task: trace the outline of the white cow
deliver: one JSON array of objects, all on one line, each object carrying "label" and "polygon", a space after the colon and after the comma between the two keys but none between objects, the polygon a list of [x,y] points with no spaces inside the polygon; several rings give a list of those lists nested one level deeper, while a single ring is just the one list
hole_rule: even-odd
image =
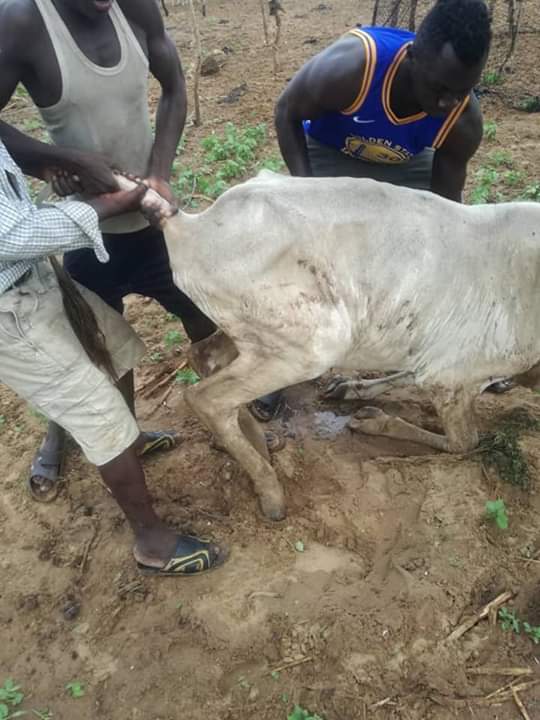
[{"label": "white cow", "polygon": [[[529,202],[466,207],[435,195],[363,179],[335,178],[292,178],[264,171],[253,179],[228,191],[207,210],[195,216],[181,212],[163,222],[175,282],[223,332],[194,348],[197,365],[207,377],[186,392],[187,403],[252,478],[264,515],[276,519],[284,517],[284,493],[265,452],[260,427],[238,409],[263,394],[318,377],[332,367],[381,371],[400,370],[390,381],[413,383],[428,394],[442,422],[445,435],[429,432],[374,408],[364,408],[355,424],[363,432],[423,442],[442,450],[462,453],[477,446],[478,437],[473,408],[475,398],[493,381],[523,373],[540,362],[540,205]],[[142,203],[150,207],[165,202],[150,190]],[[371,397],[388,385],[366,391]],[[529,378],[535,381],[540,373],[537,367]]]}]

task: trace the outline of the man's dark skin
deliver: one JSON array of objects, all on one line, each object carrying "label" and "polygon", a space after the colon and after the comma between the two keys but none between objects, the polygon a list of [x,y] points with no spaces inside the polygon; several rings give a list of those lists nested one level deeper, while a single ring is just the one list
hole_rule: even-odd
[{"label": "man's dark skin", "polygon": [[[155,141],[147,173],[150,185],[169,196],[168,182],[177,146],[185,124],[187,103],[184,77],[173,42],[165,32],[157,4],[151,0],[116,0],[149,60],[150,71],[160,83],[162,92],[157,111]],[[0,110],[7,104],[19,82],[23,84],[37,106],[48,107],[58,103],[62,90],[60,72],[52,44],[40,14],[32,0],[3,0],[0,5]],[[58,169],[78,178],[82,189],[90,193],[106,192],[116,188],[108,160],[97,155],[41,143],[0,122],[0,136],[10,153],[25,172],[41,179],[48,179],[48,172]],[[72,34],[78,46],[91,61],[104,67],[114,67],[120,59],[120,45],[108,12],[111,3],[89,0],[51,0]],[[65,189],[71,191],[71,185]]]},{"label": "man's dark skin", "polygon": [[[157,110],[155,139],[146,176],[147,184],[169,199],[173,199],[168,183],[177,146],[185,124],[187,103],[184,77],[174,44],[165,32],[159,10],[154,0],[116,0],[149,60],[149,69],[161,85],[162,93]],[[62,91],[61,74],[51,40],[38,9],[31,0],[0,0],[0,109],[6,105],[19,83],[23,84],[38,107],[49,107],[59,102]],[[108,160],[98,155],[39,142],[0,121],[0,136],[12,156],[25,173],[46,180],[52,180],[54,189],[63,196],[77,191],[92,194],[113,191],[116,187]],[[121,48],[109,14],[112,2],[88,0],[51,0],[83,53],[96,64],[105,67],[114,67],[120,60]],[[212,323],[201,314],[191,322],[183,318],[190,338],[195,342],[207,336],[215,329]],[[43,450],[53,456],[59,452],[64,443],[64,430],[51,422]],[[119,386],[130,408],[134,410],[133,372],[124,376]],[[44,499],[51,499],[49,492],[56,487],[47,480],[36,475],[40,496]],[[140,440],[141,447],[145,440],[144,433]]]},{"label": "man's dark skin", "polygon": [[[276,105],[276,125],[281,151],[292,176],[312,176],[302,123],[303,119],[314,119],[330,111],[342,111],[353,103],[358,93],[359,79],[363,77],[366,61],[363,45],[353,36],[345,36],[306,63],[285,89]],[[466,67],[456,55],[450,43],[445,43],[438,53],[431,53],[412,45],[400,66],[393,84],[391,95],[391,107],[399,118],[411,116],[422,111],[432,116],[446,116],[467,96],[480,79],[487,57],[473,67]],[[433,164],[431,191],[460,203],[466,176],[467,164],[476,151],[482,139],[483,129],[482,115],[477,99],[471,94],[471,100],[441,148],[435,152]]]}]

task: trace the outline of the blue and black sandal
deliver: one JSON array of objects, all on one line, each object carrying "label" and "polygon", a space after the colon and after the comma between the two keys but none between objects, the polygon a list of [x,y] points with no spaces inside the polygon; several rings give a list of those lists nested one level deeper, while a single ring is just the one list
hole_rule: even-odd
[{"label": "blue and black sandal", "polygon": [[137,453],[141,457],[147,457],[157,452],[168,451],[174,448],[178,445],[180,438],[178,434],[173,431],[157,431],[153,432],[149,431],[143,431],[142,434],[144,439],[144,443]]},{"label": "blue and black sandal", "polygon": [[177,535],[177,543],[173,555],[164,566],[160,568],[146,565],[138,562],[137,566],[141,574],[163,576],[189,576],[198,575],[221,566],[228,559],[228,552],[223,548],[213,543],[188,535]]}]

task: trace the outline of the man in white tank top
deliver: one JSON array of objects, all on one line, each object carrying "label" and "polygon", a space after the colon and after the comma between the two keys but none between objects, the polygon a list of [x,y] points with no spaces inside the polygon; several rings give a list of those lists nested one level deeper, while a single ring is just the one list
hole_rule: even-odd
[{"label": "man in white tank top", "polygon": [[[173,42],[167,35],[155,0],[0,0],[0,109],[5,106],[20,82],[25,86],[40,113],[54,145],[38,142],[0,121],[0,136],[13,158],[26,173],[42,179],[55,172],[55,189],[64,196],[81,191],[97,193],[114,189],[111,166],[148,178],[151,185],[167,196],[171,167],[186,118],[186,91],[181,65]],[[101,265],[91,250],[86,248],[66,253],[63,263],[73,278],[99,296],[109,305],[122,313],[124,295],[135,293],[154,298],[170,312],[180,317],[192,342],[205,338],[216,328],[174,284],[163,237],[158,229],[151,228],[140,213],[129,213],[100,224],[105,246],[110,256],[109,264]],[[53,422],[33,462],[28,484],[33,498],[48,501],[56,496],[64,451],[65,432]],[[152,135],[147,98],[148,70],[159,80],[162,90],[156,120],[155,140]],[[172,447],[177,442],[174,433],[144,433],[146,441],[141,454]],[[122,378],[122,391],[130,407],[134,408],[132,372]]]}]

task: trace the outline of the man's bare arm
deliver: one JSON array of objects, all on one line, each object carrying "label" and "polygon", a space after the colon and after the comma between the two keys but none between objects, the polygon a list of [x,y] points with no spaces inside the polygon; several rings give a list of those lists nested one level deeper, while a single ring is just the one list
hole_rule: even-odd
[{"label": "man's bare arm", "polygon": [[146,32],[148,59],[151,72],[161,85],[162,92],[157,109],[155,139],[148,169],[148,176],[168,181],[179,141],[185,125],[187,106],[187,98],[185,81],[179,57],[173,42],[165,30],[162,18],[155,0],[121,0],[120,5],[128,18]]},{"label": "man's bare arm", "polygon": [[478,100],[472,95],[470,103],[442,146],[435,152],[432,173],[431,190],[440,195],[454,201],[461,202],[465,183],[468,163],[476,152],[481,142],[483,134],[483,122]]},{"label": "man's bare arm", "polygon": [[275,112],[275,122],[279,145],[284,159],[292,175],[308,176],[312,174],[303,130],[302,121],[308,119],[314,119],[330,111],[341,111],[350,106],[357,96],[365,70],[366,60],[362,43],[352,36],[341,39],[306,63],[289,83],[278,100]]}]

